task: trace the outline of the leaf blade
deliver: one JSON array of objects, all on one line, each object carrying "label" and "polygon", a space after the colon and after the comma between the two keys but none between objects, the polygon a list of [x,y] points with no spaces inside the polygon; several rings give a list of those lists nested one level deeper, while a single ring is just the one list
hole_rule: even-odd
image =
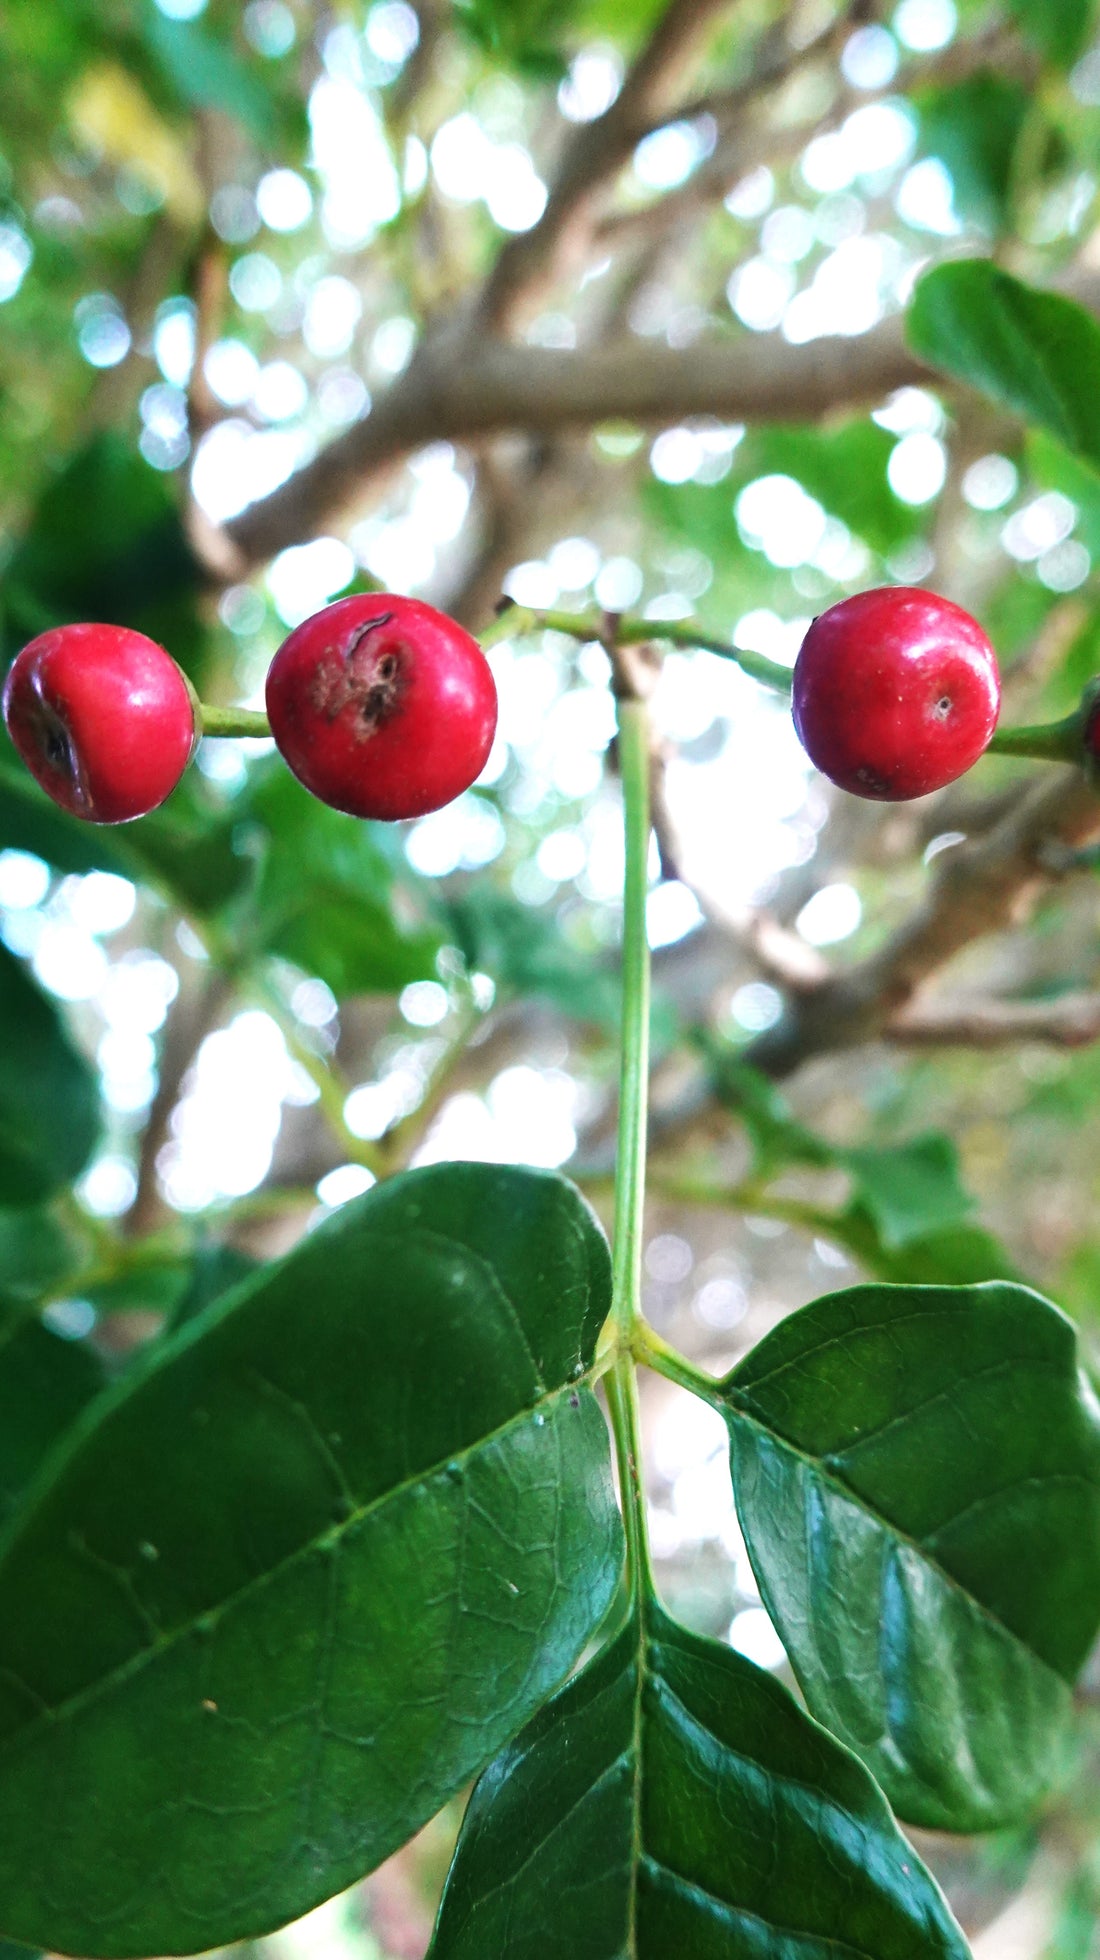
[{"label": "leaf blade", "polygon": [[995,1282],[968,1288],[864,1286],[826,1297],[780,1324],[723,1384],[739,1513],[757,1578],[812,1711],[864,1757],[900,1813],[916,1822],[954,1829],[981,1829],[1028,1811],[1052,1778],[1070,1708],[1069,1685],[1100,1622],[1100,1434],[1093,1397],[1078,1372],[1073,1327],[1058,1310],[1023,1287]]},{"label": "leaf blade", "polygon": [[89,1065],[70,1040],[52,1000],[36,986],[6,948],[0,947],[0,1205],[29,1205],[43,1200],[81,1171],[99,1135],[100,1117],[97,1081]]},{"label": "leaf blade", "polygon": [[[766,1952],[777,1960],[825,1960],[825,1956],[961,1960],[966,1947],[933,1882],[894,1827],[880,1793],[857,1761],[801,1711],[780,1684],[731,1650],[687,1632],[650,1604],[641,1623],[634,1623],[569,1683],[483,1775],[469,1804],[428,1960],[468,1960],[499,1951],[516,1960],[578,1955],[590,1960],[675,1954],[689,1960],[723,1960],[732,1952]],[[800,1917],[797,1927],[777,1921],[774,1900],[786,1918]]]},{"label": "leaf blade", "polygon": [[[585,1378],[608,1299],[607,1247],[584,1203],[560,1178],[471,1166],[436,1167],[376,1189],[288,1258],[190,1321],[141,1380],[86,1429],[0,1554],[0,1589],[21,1601],[20,1623],[0,1630],[0,1925],[15,1937],[90,1954],[191,1951],[293,1918],[386,1856],[468,1778],[562,1678],[614,1593],[621,1549],[603,1420]],[[43,1871],[43,1814],[67,1838],[63,1873]],[[153,1443],[174,1436],[168,1465]]]}]

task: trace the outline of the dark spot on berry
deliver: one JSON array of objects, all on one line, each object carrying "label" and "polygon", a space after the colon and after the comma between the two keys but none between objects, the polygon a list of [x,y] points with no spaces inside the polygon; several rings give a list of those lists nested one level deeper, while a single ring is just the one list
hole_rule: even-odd
[{"label": "dark spot on berry", "polygon": [[945,721],[950,716],[953,706],[951,696],[943,695],[935,703],[932,710],[933,718],[939,721]]},{"label": "dark spot on berry", "polygon": [[863,784],[873,796],[888,797],[890,793],[890,784],[888,780],[867,766],[862,766],[855,771],[856,780]]}]

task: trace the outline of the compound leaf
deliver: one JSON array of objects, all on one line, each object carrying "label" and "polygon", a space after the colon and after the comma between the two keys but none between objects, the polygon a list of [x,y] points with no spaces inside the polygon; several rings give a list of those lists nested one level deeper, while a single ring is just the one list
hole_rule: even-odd
[{"label": "compound leaf", "polygon": [[721,1390],[731,1429],[735,1494],[754,1570],[812,1712],[865,1759],[900,1814],[917,1823],[959,1830],[982,1830],[1027,1812],[1052,1778],[1071,1705],[1070,1685],[1100,1625],[1100,1421],[1094,1396],[1078,1367],[1074,1329],[1058,1309],[1020,1285],[994,1282],[969,1288],[863,1285],[819,1300],[779,1324],[728,1377]]},{"label": "compound leaf", "polygon": [[804,1713],[781,1685],[732,1650],[689,1633],[652,1606],[547,1705],[485,1772],[470,1801],[428,1959],[589,1960],[730,1960],[730,1955],[766,1955],[771,1959],[965,1960],[966,1945],[935,1883],[897,1831],[881,1794],[857,1760]]},{"label": "compound leaf", "polygon": [[621,1533],[612,1493],[606,1427],[586,1377],[610,1296],[609,1252],[594,1217],[572,1187],[554,1175],[470,1164],[432,1167],[375,1188],[308,1237],[290,1256],[220,1299],[163,1345],[137,1380],[100,1400],[63,1456],[54,1458],[0,1551],[0,1923],[4,1935],[73,1954],[192,1953],[282,1925],[380,1862],[475,1774],[559,1684],[606,1611],[620,1576]]}]

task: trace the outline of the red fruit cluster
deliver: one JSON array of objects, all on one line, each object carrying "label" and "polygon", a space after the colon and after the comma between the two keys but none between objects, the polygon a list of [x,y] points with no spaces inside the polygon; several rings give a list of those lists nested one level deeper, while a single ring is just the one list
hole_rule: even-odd
[{"label": "red fruit cluster", "polygon": [[815,619],[805,637],[794,669],[792,706],[796,731],[812,761],[832,782],[858,796],[887,801],[912,799],[942,788],[966,772],[986,750],[997,723],[1001,686],[993,647],[977,622],[953,602],[918,588],[894,587],[867,591],[841,602]]},{"label": "red fruit cluster", "polygon": [[[273,738],[295,776],[319,799],[354,816],[393,820],[421,816],[452,801],[476,779],[485,764],[496,728],[497,698],[491,671],[478,643],[452,620],[421,602],[393,595],[365,595],[338,601],[296,627],[277,652],[268,676],[267,705]],[[52,799],[73,814],[97,823],[122,823],[155,809],[179,782],[201,731],[191,687],[166,651],[141,634],[118,626],[83,624],[53,628],[25,646],[8,672],[2,708],[11,738],[25,764]]]}]

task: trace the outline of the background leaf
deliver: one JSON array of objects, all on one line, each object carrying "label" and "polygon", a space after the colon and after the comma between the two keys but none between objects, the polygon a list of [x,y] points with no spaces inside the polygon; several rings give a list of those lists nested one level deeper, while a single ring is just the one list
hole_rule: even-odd
[{"label": "background leaf", "polygon": [[11,954],[0,946],[0,1204],[30,1204],[40,1200],[79,1174],[95,1145],[99,1128],[98,1086],[93,1071],[69,1039],[54,1003],[36,986]]},{"label": "background leaf", "polygon": [[859,1198],[887,1251],[894,1251],[931,1232],[944,1233],[963,1220],[973,1208],[973,1201],[960,1182],[957,1150],[950,1139],[936,1132],[899,1145],[839,1150],[836,1158],[854,1177]]},{"label": "background leaf", "polygon": [[953,203],[960,216],[995,234],[1006,222],[1012,182],[1013,161],[1025,121],[1032,109],[1031,99],[1019,82],[986,70],[951,86],[921,92],[915,99],[920,115],[921,149],[945,163],[953,182]]},{"label": "background leaf", "polygon": [[803,1960],[812,1953],[872,1954],[880,1960],[965,1960],[966,1945],[933,1881],[894,1826],[880,1793],[859,1763],[800,1710],[782,1686],[727,1647],[696,1637],[651,1607],[557,1696],[485,1773],[470,1799],[429,1960],[551,1960],[619,1960],[628,1953],[710,1960],[766,1952],[772,1960]]},{"label": "background leaf", "polygon": [[1059,66],[1069,67],[1081,51],[1088,34],[1093,14],[1092,0],[1057,0],[1057,4],[1049,4],[1049,0],[1009,0],[1009,10],[1014,15],[1023,31],[1047,58]]},{"label": "background leaf", "polygon": [[1068,298],[1028,286],[985,260],[958,260],[935,267],[919,281],[907,318],[907,335],[914,352],[939,370],[964,382],[1054,435],[1065,447],[1100,468],[1100,394],[1094,382],[1100,367],[1100,322]]},{"label": "background leaf", "polygon": [[[371,1868],[421,1825],[527,1718],[563,1676],[605,1612],[618,1581],[621,1545],[603,1417],[584,1379],[610,1299],[607,1243],[579,1194],[555,1175],[461,1164],[427,1169],[378,1187],[310,1236],[294,1253],[187,1324],[130,1388],[108,1400],[0,1552],[0,1586],[21,1605],[0,1631],[0,1923],[6,1933],[66,1950],[109,1955],[198,1950],[282,1924]],[[63,1875],[50,1847],[66,1843]]]},{"label": "background leaf", "polygon": [[0,1301],[0,1524],[6,1523],[50,1449],[105,1384],[102,1361],[84,1341],[64,1339],[11,1302]]},{"label": "background leaf", "polygon": [[435,977],[435,958],[443,938],[430,917],[431,889],[398,864],[383,839],[383,828],[361,822],[325,806],[302,789],[281,763],[257,785],[238,812],[239,832],[246,839],[248,823],[256,824],[255,839],[260,866],[253,903],[263,946],[324,980],[339,1000],[356,993],[396,991],[415,979]]},{"label": "background leaf", "polygon": [[995,1283],[967,1289],[865,1286],[825,1297],[783,1321],[729,1376],[722,1390],[732,1434],[735,1495],[754,1570],[812,1711],[864,1757],[901,1815],[932,1826],[980,1830],[1026,1812],[1050,1781],[1071,1702],[1069,1686],[1100,1625],[1100,1430],[1095,1399],[1078,1370],[1073,1326],[1057,1309],[1022,1287]]}]

